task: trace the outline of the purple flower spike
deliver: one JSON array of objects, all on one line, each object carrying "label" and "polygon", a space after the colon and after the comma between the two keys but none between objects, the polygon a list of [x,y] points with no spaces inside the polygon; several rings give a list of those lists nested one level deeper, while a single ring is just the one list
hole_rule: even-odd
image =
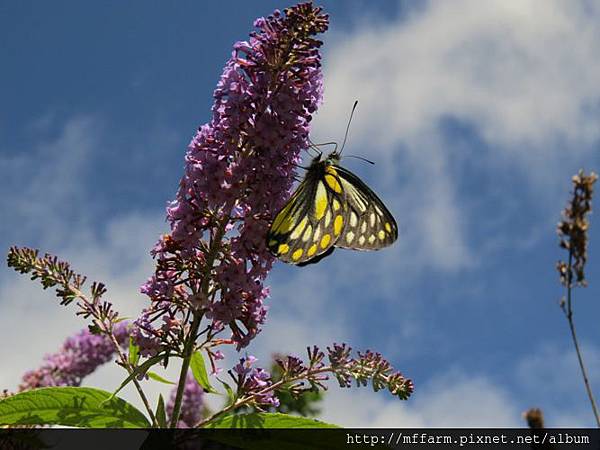
[{"label": "purple flower spike", "polygon": [[[87,328],[68,338],[67,338],[58,352],[50,355],[46,355],[42,366],[35,370],[26,372],[18,389],[21,391],[43,387],[58,386],[79,386],[84,377],[95,371],[99,366],[108,362],[113,358],[115,351],[113,344],[106,335],[100,335],[92,334]],[[114,335],[121,346],[127,345],[129,341],[129,325],[125,322],[119,322],[113,329]]]},{"label": "purple flower spike", "polygon": [[[269,292],[263,284],[273,262],[265,241],[270,221],[289,196],[295,168],[301,150],[308,147],[309,124],[322,98],[322,78],[319,48],[322,43],[313,37],[328,28],[328,16],[310,3],[304,3],[255,21],[256,30],[248,40],[236,43],[215,90],[211,122],[201,126],[189,145],[185,158],[185,170],[176,197],[166,209],[172,232],[158,242],[152,252],[157,262],[156,272],[141,289],[153,302],[136,324],[143,330],[133,336],[147,356],[163,349],[180,350],[181,336],[186,336],[190,309],[210,320],[209,340],[228,328],[231,342],[241,350],[259,333],[268,313],[264,302]],[[166,314],[175,326],[166,332],[156,321]]]},{"label": "purple flower spike", "polygon": [[270,373],[261,368],[252,367],[257,360],[254,356],[250,355],[244,358],[241,358],[239,363],[230,371],[230,375],[234,380],[238,387],[238,396],[250,395],[253,396],[253,404],[259,406],[271,406],[275,407],[279,406],[279,400],[275,395],[274,390],[264,391],[273,384]]}]

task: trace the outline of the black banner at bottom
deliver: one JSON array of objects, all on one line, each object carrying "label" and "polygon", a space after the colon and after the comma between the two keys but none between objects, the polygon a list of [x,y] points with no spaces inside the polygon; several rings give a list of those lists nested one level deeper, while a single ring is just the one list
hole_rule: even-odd
[{"label": "black banner at bottom", "polygon": [[266,449],[291,450],[352,448],[357,449],[426,449],[430,448],[499,449],[506,448],[529,449],[551,449],[570,448],[600,450],[600,429],[485,429],[481,428],[443,429],[357,429],[334,429],[204,429],[198,430],[96,429],[92,430],[72,429],[0,429],[0,450],[54,449],[67,450],[87,450],[99,448],[111,450],[124,449],[156,450],[177,449],[187,450]]}]

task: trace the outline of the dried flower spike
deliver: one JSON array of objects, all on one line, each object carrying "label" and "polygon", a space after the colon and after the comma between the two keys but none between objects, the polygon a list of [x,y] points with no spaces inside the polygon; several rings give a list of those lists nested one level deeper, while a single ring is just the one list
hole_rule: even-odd
[{"label": "dried flower spike", "polygon": [[569,262],[559,261],[557,265],[561,283],[567,287],[575,285],[586,286],[584,270],[587,259],[588,232],[589,224],[587,216],[592,210],[593,187],[598,177],[593,171],[587,176],[581,169],[578,174],[572,177],[572,182],[574,187],[572,199],[569,204],[563,211],[563,219],[558,225],[557,232],[560,238],[560,246],[569,252]]},{"label": "dried flower spike", "polygon": [[581,169],[578,174],[572,177],[572,182],[574,187],[572,199],[563,212],[563,219],[558,225],[558,234],[561,239],[560,246],[568,251],[568,262],[558,261],[557,266],[561,283],[566,287],[566,296],[561,299],[560,306],[568,322],[573,342],[577,355],[583,380],[597,424],[600,428],[600,414],[590,384],[577,336],[573,315],[573,298],[572,291],[575,286],[585,287],[587,283],[584,270],[587,259],[588,232],[589,224],[587,217],[592,208],[593,187],[598,177],[593,171],[587,176]]}]

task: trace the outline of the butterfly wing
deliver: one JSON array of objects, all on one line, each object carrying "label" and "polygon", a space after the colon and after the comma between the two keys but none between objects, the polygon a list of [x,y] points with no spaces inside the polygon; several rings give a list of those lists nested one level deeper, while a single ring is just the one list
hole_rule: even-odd
[{"label": "butterfly wing", "polygon": [[276,216],[267,236],[267,245],[271,252],[281,260],[288,263],[303,265],[317,261],[330,254],[342,233],[346,220],[347,206],[341,185],[340,177],[335,170],[330,172],[331,165],[320,162],[309,169],[306,176],[288,202]]},{"label": "butterfly wing", "polygon": [[376,194],[353,173],[339,166],[333,166],[338,175],[344,195],[346,206],[346,219],[342,235],[335,244],[338,247],[360,250],[377,250],[390,245],[397,239],[398,231],[395,219]]},{"label": "butterfly wing", "polygon": [[397,224],[392,215],[375,193],[353,173],[337,165],[322,162],[310,167],[306,176],[290,199],[274,219],[267,237],[267,244],[270,251],[282,261],[301,266],[317,262],[332,253],[335,247],[363,250],[376,250],[391,245],[397,238]]}]

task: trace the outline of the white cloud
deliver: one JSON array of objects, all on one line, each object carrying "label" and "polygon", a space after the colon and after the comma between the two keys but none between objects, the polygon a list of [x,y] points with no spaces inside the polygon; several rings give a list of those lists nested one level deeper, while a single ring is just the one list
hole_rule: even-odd
[{"label": "white cloud", "polygon": [[[575,350],[567,342],[562,345],[550,344],[540,345],[533,353],[519,361],[516,367],[516,379],[520,388],[532,396],[539,399],[535,406],[539,407],[544,411],[547,425],[560,427],[583,426],[591,427],[595,426],[590,403],[586,393]],[[600,349],[595,345],[588,343],[583,343],[581,349],[592,391],[596,393],[600,383]]]},{"label": "white cloud", "polygon": [[[41,139],[28,151],[12,157],[3,157],[0,166],[1,175],[7,182],[2,187],[0,200],[2,209],[12,213],[2,221],[5,245],[34,245],[70,262],[74,270],[106,284],[108,289],[105,299],[112,302],[123,316],[137,317],[147,300],[139,293],[139,287],[152,272],[153,264],[148,252],[165,226],[162,212],[138,212],[132,208],[127,214],[106,220],[101,230],[95,229],[91,214],[87,208],[86,174],[90,167],[90,157],[102,150],[101,124],[96,119],[79,117],[67,121],[54,138]],[[0,387],[15,390],[24,372],[39,366],[45,354],[57,351],[64,339],[88,325],[86,321],[75,315],[77,308],[73,305],[61,307],[52,289],[43,291],[39,283],[4,266],[0,274],[0,336],[8,345],[0,346],[0,358],[11,363],[4,364],[0,376]],[[110,389],[114,388],[122,377],[121,369],[106,367],[101,369],[103,376],[97,379],[95,373],[90,379],[99,381],[98,385]],[[48,130],[53,118],[46,118],[33,126],[44,136],[51,135]],[[116,381],[108,385],[107,380]]]},{"label": "white cloud", "polygon": [[438,375],[428,383],[418,386],[414,395],[407,401],[392,400],[384,390],[376,393],[367,388],[347,390],[332,385],[325,398],[323,416],[323,420],[349,427],[517,427],[525,425],[520,420],[520,412],[507,391],[483,376],[468,377],[463,374],[455,372],[444,376]]},{"label": "white cloud", "polygon": [[[529,389],[534,389],[541,384],[551,389],[554,395],[570,395],[578,386],[582,385],[580,370],[575,350],[569,346],[545,344],[538,349],[534,354],[520,362],[517,371],[523,382]],[[596,346],[588,344],[580,346],[589,373],[591,383],[600,383],[600,349]]]},{"label": "white cloud", "polygon": [[66,122],[56,137],[49,137],[39,127],[47,127],[49,119],[42,120],[42,125],[35,125],[42,135],[37,144],[33,147],[10,156],[0,157],[0,172],[4,181],[0,191],[0,208],[4,211],[11,211],[4,218],[0,227],[4,236],[10,236],[14,243],[35,237],[50,247],[61,243],[68,237],[70,230],[64,226],[65,219],[70,218],[73,229],[87,218],[84,210],[81,216],[74,214],[75,208],[82,208],[86,205],[85,193],[81,186],[89,168],[88,160],[98,147],[98,129],[100,125],[97,120],[87,117],[77,117]]},{"label": "white cloud", "polygon": [[[343,127],[352,98],[348,98],[348,92],[360,99],[358,114],[352,130],[353,140],[375,143],[386,151],[399,142],[419,142],[424,133],[433,132],[441,119],[450,116],[474,123],[488,141],[495,144],[545,144],[557,138],[588,143],[600,134],[593,109],[600,95],[600,87],[597,82],[600,72],[598,40],[600,33],[596,20],[598,11],[589,2],[528,0],[518,2],[462,0],[457,2],[436,1],[396,22],[369,22],[350,32],[331,37],[325,60],[326,101],[318,116],[320,129],[338,129]],[[527,157],[520,147],[505,146],[519,152],[520,157]]]},{"label": "white cloud", "polygon": [[[583,387],[575,352],[547,344],[528,354],[524,354],[515,362],[514,369],[515,376],[502,385],[485,375],[468,375],[465,371],[445,368],[446,374],[437,373],[423,384],[416,383],[415,394],[405,402],[393,400],[384,392],[374,393],[368,388],[346,390],[338,388],[333,381],[323,403],[323,420],[349,427],[525,427],[523,412],[532,407],[539,407],[544,412],[546,427],[595,427],[591,408]],[[592,386],[600,384],[600,352],[595,346],[585,345],[583,351]],[[527,393],[526,398],[538,398],[533,404],[527,404],[518,393]]]},{"label": "white cloud", "polygon": [[[139,293],[139,287],[152,272],[152,261],[148,251],[158,235],[158,222],[155,217],[132,214],[126,217],[116,218],[107,224],[109,232],[101,239],[89,230],[81,230],[73,234],[73,239],[67,247],[56,249],[60,259],[69,261],[75,271],[89,276],[90,281],[95,280],[104,282],[108,289],[105,299],[112,302],[117,310],[124,316],[137,317],[147,300]],[[15,387],[22,374],[40,363],[44,354],[56,351],[67,336],[85,327],[88,322],[75,315],[77,309],[75,305],[61,306],[51,290],[43,291],[38,281],[31,281],[28,277],[13,272],[5,274],[0,290],[0,315],[3,340],[13,345],[0,347],[0,358],[11,363],[3,368],[0,374],[0,386]],[[133,237],[124,243],[128,236]]]},{"label": "white cloud", "polygon": [[269,325],[261,337],[261,341],[269,341],[274,350],[278,348],[283,351],[305,352],[305,346],[309,344],[329,345],[337,339],[342,339],[348,335],[348,331],[345,325],[345,314],[343,306],[340,302],[332,302],[338,283],[332,283],[332,273],[322,270],[305,270],[299,271],[295,268],[295,273],[284,281],[279,278],[272,279],[271,286],[272,297],[269,301],[270,307]]},{"label": "white cloud", "polygon": [[[85,227],[74,230],[67,246],[57,248],[57,255],[70,262],[75,270],[90,276],[90,280],[104,281],[108,289],[105,299],[113,303],[116,310],[124,317],[136,318],[147,303],[147,298],[139,292],[139,287],[152,272],[153,264],[149,251],[164,225],[161,215],[131,213],[122,217],[116,217],[106,223],[106,232],[98,234]],[[11,344],[0,346],[0,358],[6,362],[0,372],[0,387],[14,391],[24,373],[39,366],[45,354],[56,352],[65,338],[86,327],[89,322],[75,315],[77,309],[75,305],[61,306],[51,290],[43,291],[38,282],[31,281],[25,276],[11,272],[2,278],[3,282],[0,286],[0,339]],[[122,368],[113,363],[107,363],[84,380],[84,385],[97,387],[109,391],[116,389],[126,376]],[[143,388],[154,406],[160,392],[167,400],[172,386],[146,380]],[[119,395],[143,410],[143,406],[131,382]],[[176,380],[179,369],[179,363],[175,360],[165,372],[159,366],[153,370],[169,380]],[[214,399],[217,405],[222,399]]]},{"label": "white cloud", "polygon": [[[347,152],[360,154],[376,161],[376,187],[398,215],[402,237],[415,244],[410,253],[421,257],[425,267],[450,271],[477,263],[478,253],[468,238],[474,219],[491,213],[472,210],[458,194],[458,184],[474,174],[455,162],[466,158],[483,170],[482,177],[493,178],[507,170],[509,183],[523,182],[523,197],[532,196],[539,205],[542,192],[553,196],[564,190],[565,168],[581,166],[592,153],[600,135],[600,46],[599,9],[591,2],[554,0],[493,1],[460,0],[454,2],[434,1],[407,13],[398,20],[375,19],[369,15],[351,29],[331,33],[325,47],[325,101],[315,120],[315,141],[323,141],[342,134],[352,102],[356,97],[360,102],[351,130]],[[484,145],[472,148],[466,157],[460,142],[443,127],[449,118],[471,129]]]}]

